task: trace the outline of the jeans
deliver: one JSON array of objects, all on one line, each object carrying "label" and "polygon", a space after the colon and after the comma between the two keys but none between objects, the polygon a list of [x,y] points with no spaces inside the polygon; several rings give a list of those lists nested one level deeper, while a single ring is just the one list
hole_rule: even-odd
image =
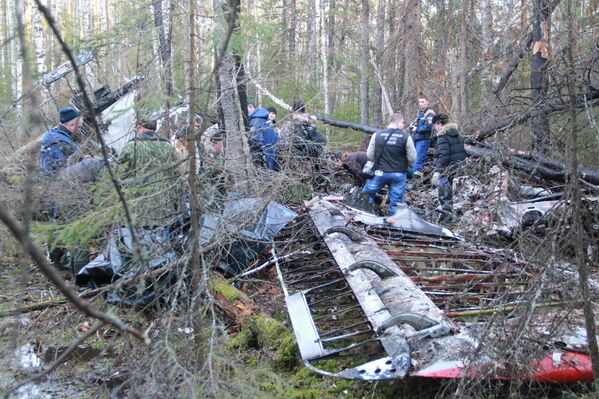
[{"label": "jeans", "polygon": [[449,177],[442,175],[439,180],[438,193],[438,199],[442,209],[449,212],[453,211],[453,206],[452,195],[453,197],[452,188],[452,183],[453,179]]},{"label": "jeans", "polygon": [[422,170],[423,166],[430,144],[430,140],[419,140],[414,143],[417,155],[416,156],[416,160],[413,165],[414,172]]},{"label": "jeans", "polygon": [[379,176],[376,175],[366,182],[362,192],[369,194],[369,203],[374,205],[374,200],[377,193],[387,184],[389,188],[390,213],[393,214],[397,211],[397,204],[403,201],[406,185],[406,173],[398,172],[384,172]]}]

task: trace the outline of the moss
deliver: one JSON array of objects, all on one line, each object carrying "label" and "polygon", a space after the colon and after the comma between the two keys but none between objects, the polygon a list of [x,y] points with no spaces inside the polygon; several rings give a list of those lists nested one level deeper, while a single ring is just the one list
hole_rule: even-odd
[{"label": "moss", "polygon": [[250,319],[250,327],[254,330],[257,335],[257,341],[260,348],[278,348],[278,347],[286,336],[291,334],[282,323],[272,318],[265,315],[258,315]]},{"label": "moss", "polygon": [[230,348],[235,349],[239,349],[244,350],[256,346],[252,331],[248,328],[243,327],[241,331],[234,337],[229,340],[227,344]]},{"label": "moss", "polygon": [[211,279],[210,288],[215,292],[221,293],[226,300],[231,302],[237,300],[249,300],[247,296],[241,291],[232,286],[226,282],[218,278]]},{"label": "moss", "polygon": [[275,361],[275,368],[279,370],[283,370],[288,371],[294,369],[298,364],[298,359],[296,346],[296,342],[294,338],[291,334],[287,334],[282,338],[278,347],[276,356]]},{"label": "moss", "polygon": [[267,349],[274,352],[273,366],[277,369],[287,371],[293,369],[297,364],[297,356],[296,345],[294,337],[288,329],[279,321],[263,314],[249,317],[244,320],[242,328],[238,335],[229,340],[228,345],[231,348],[244,350],[249,348],[260,349]]}]

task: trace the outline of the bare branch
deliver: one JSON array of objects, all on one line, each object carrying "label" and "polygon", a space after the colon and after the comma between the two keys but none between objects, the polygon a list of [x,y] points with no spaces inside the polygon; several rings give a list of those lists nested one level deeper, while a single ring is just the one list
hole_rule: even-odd
[{"label": "bare branch", "polygon": [[70,288],[57,272],[48,262],[46,258],[35,244],[22,226],[11,216],[7,212],[4,206],[0,205],[0,219],[9,229],[15,238],[21,245],[26,253],[34,261],[41,271],[56,287],[73,305],[87,315],[103,322],[111,325],[123,332],[127,332],[149,345],[149,338],[143,335],[139,330],[127,325],[118,318],[100,311],[91,306],[91,304],[80,297]]}]

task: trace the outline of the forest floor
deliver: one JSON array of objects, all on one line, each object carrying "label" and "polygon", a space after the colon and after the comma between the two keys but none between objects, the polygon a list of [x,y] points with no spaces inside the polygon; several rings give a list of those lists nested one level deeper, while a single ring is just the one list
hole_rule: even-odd
[{"label": "forest floor", "polygon": [[[276,319],[285,319],[283,299],[272,301],[274,280],[253,286],[261,286],[249,301],[255,304],[253,319],[246,324],[259,327],[232,333],[227,348],[227,355],[239,362],[241,367],[251,369],[252,385],[241,397],[317,398],[392,397],[403,391],[402,397],[433,397],[445,383],[430,383],[422,384],[410,381],[371,383],[360,383],[323,377],[314,374],[298,363],[294,340],[285,348],[263,341],[276,338],[272,336],[276,325],[276,335],[292,336],[289,327]],[[16,257],[1,257],[0,262],[0,312],[4,313],[0,319],[0,353],[6,354],[0,358],[0,392],[5,395],[9,389],[50,367],[54,357],[73,343],[77,337],[92,327],[93,321],[66,304],[52,306],[42,310],[6,317],[5,313],[20,306],[52,301],[60,296],[35,267]],[[83,343],[51,373],[39,381],[28,383],[11,394],[10,398],[55,398],[59,397],[80,398],[161,397],[167,389],[158,382],[150,383],[142,377],[148,360],[140,358],[142,352],[155,352],[162,343],[158,338],[147,348],[127,336],[119,336],[110,327],[103,327]],[[160,335],[166,319],[158,315],[145,314],[134,309],[118,308],[104,304],[102,298],[91,301],[98,308],[116,314],[127,323],[145,328],[154,324],[154,338]],[[178,329],[179,333],[175,340],[191,339],[185,329]],[[143,396],[139,396],[139,389],[131,389],[135,383],[145,387]],[[61,274],[69,282],[74,284],[70,271],[65,271]],[[258,345],[250,342],[248,334],[262,342]],[[231,392],[222,392],[222,397],[231,397]],[[185,345],[185,342],[177,342],[174,346]]]},{"label": "forest floor", "polygon": [[[212,288],[214,296],[224,303],[230,302],[239,312],[240,318],[221,317],[227,321],[211,328],[205,315],[192,315],[160,310],[144,311],[107,305],[100,295],[91,301],[95,307],[119,317],[128,324],[147,332],[152,343],[147,347],[128,335],[120,335],[107,326],[102,327],[84,342],[48,376],[24,386],[9,397],[16,398],[123,398],[206,397],[327,399],[332,398],[383,398],[470,397],[592,398],[587,385],[568,386],[479,381],[437,380],[410,378],[402,381],[382,382],[356,382],[317,375],[302,365],[287,317],[284,300],[275,274],[267,271],[259,274],[241,293],[231,287],[231,283],[215,273],[213,280],[217,282]],[[95,321],[78,312],[69,304],[60,304],[14,316],[6,316],[10,311],[30,305],[55,301],[62,297],[31,262],[23,257],[21,251],[4,229],[0,228],[0,354],[0,391],[3,395],[16,385],[49,368],[57,356],[93,326]],[[428,188],[406,193],[406,202],[432,221],[436,204],[435,190]],[[463,223],[451,226],[466,237],[480,237],[479,232],[489,228],[480,222],[483,218],[480,213],[473,213],[471,218],[462,218]],[[75,288],[73,276],[69,271],[61,271],[63,278]],[[213,356],[209,372],[197,364],[204,364],[206,356]],[[478,203],[468,203],[468,208],[479,210]],[[213,379],[211,386],[207,388],[206,379]],[[490,182],[477,186],[494,187]],[[501,242],[495,238],[495,244],[501,247]],[[208,341],[211,349],[205,352]]]},{"label": "forest floor", "polygon": [[[252,315],[243,320],[243,326],[229,324],[229,331],[221,352],[228,360],[238,364],[229,368],[228,374],[219,377],[232,379],[219,384],[225,390],[217,392],[217,397],[268,398],[384,398],[471,397],[504,397],[591,398],[586,385],[575,386],[513,385],[503,382],[484,382],[465,394],[459,382],[424,379],[408,379],[401,381],[370,383],[328,378],[314,374],[300,364],[294,339],[287,340],[282,338],[292,336],[287,324],[283,298],[274,273],[266,272],[250,283],[251,291],[244,293],[230,291],[224,288],[215,289],[234,303],[236,297],[243,297],[243,303],[252,307]],[[118,315],[125,322],[143,329],[151,329],[152,345],[146,347],[129,336],[119,335],[111,328],[104,327],[90,337],[70,356],[51,373],[39,381],[27,384],[12,394],[10,398],[106,398],[139,397],[150,398],[171,397],[165,380],[161,381],[148,377],[153,363],[161,361],[159,356],[148,356],[160,351],[167,325],[178,315],[140,312],[136,310],[106,305],[99,297],[92,303],[102,310]],[[0,358],[0,392],[6,393],[7,389],[50,367],[52,358],[74,342],[77,337],[92,327],[93,321],[66,304],[54,306],[16,316],[4,317],[6,312],[21,306],[53,301],[60,296],[34,266],[17,255],[4,254],[0,258],[0,312],[4,313],[0,321],[0,353],[7,354]],[[175,348],[185,348],[193,339],[185,328],[177,328],[171,342]],[[62,275],[71,284],[75,284],[70,272],[63,270]],[[187,392],[178,397],[205,397]],[[189,352],[181,351],[183,357],[190,356]],[[180,358],[182,364],[190,359]]]}]

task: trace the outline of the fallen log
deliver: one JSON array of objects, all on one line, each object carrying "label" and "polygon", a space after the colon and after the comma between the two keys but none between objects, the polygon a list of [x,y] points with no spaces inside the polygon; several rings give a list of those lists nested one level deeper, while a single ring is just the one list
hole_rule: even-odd
[{"label": "fallen log", "polygon": [[327,117],[315,115],[316,119],[321,122],[330,125],[337,127],[344,128],[349,128],[354,130],[361,131],[367,134],[373,134],[381,130],[380,128],[376,128],[366,125],[342,121]]},{"label": "fallen log", "polygon": [[[563,161],[553,159],[538,153],[530,154],[531,159],[527,159],[523,156],[510,154],[500,150],[486,146],[478,145],[466,145],[465,148],[469,156],[475,156],[493,159],[500,161],[503,165],[511,167],[548,180],[565,183],[568,170],[567,163]],[[578,168],[578,175],[584,181],[593,185],[599,185],[599,171],[583,166]]]},{"label": "fallen log", "polygon": [[[518,152],[515,154],[510,152],[502,151],[476,141],[472,140],[466,146],[467,153],[471,156],[485,157],[499,160],[505,165],[540,177],[544,179],[565,183],[568,170],[566,161],[551,158],[539,153]],[[323,123],[342,128],[349,128],[369,134],[373,134],[381,130],[367,125],[352,123],[316,115],[317,120]],[[578,169],[578,174],[582,180],[595,186],[599,185],[599,171],[581,165]]]},{"label": "fallen log", "polygon": [[[522,124],[526,122],[535,116],[563,112],[567,110],[570,105],[566,100],[560,99],[548,102],[542,106],[533,107],[514,114],[509,115],[504,118],[489,125],[485,126],[475,133],[464,138],[469,143],[476,141],[483,141],[497,133]],[[594,107],[599,105],[599,91],[590,89],[585,96],[578,99],[575,106],[580,109],[587,107]]]}]

